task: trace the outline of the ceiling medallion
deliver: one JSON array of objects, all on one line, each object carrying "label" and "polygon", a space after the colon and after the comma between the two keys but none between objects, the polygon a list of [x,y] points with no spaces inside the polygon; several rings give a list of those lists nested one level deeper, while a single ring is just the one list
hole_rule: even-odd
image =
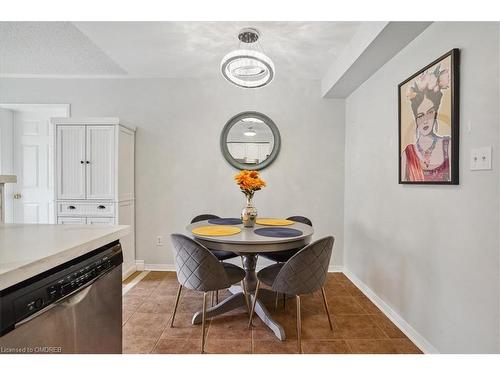
[{"label": "ceiling medallion", "polygon": [[239,49],[231,52],[224,56],[221,62],[221,72],[225,79],[234,84],[240,87],[247,88],[257,88],[265,86],[271,82],[275,75],[275,70],[274,65],[270,58],[264,54],[259,42],[260,35],[257,29],[247,28],[240,31],[238,38],[240,41]]}]

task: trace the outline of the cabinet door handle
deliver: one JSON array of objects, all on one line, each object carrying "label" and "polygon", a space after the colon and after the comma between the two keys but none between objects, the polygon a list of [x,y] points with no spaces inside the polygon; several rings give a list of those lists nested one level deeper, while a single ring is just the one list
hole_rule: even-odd
[{"label": "cabinet door handle", "polygon": [[79,162],[82,164],[86,163],[82,160]]},{"label": "cabinet door handle", "polygon": [[90,161],[86,161],[86,164],[90,164]]},{"label": "cabinet door handle", "polygon": [[104,209],[107,208],[103,205],[100,205],[96,208],[100,209]]},{"label": "cabinet door handle", "polygon": [[73,210],[77,208],[73,205],[71,205],[67,207],[68,209]]}]

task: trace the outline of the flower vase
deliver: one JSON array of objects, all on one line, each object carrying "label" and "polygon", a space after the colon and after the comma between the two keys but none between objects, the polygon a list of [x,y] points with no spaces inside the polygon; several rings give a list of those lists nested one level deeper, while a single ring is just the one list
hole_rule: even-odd
[{"label": "flower vase", "polygon": [[246,205],[243,209],[241,213],[241,217],[244,227],[250,228],[254,228],[256,220],[257,216],[257,210],[252,201],[252,197],[250,196],[246,196]]}]

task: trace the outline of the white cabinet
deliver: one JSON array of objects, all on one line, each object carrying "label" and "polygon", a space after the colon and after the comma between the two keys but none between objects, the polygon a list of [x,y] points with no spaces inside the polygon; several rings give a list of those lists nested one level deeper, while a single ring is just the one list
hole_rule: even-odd
[{"label": "white cabinet", "polygon": [[114,159],[115,126],[97,125],[57,125],[57,147],[58,199],[114,199]]},{"label": "white cabinet", "polygon": [[93,218],[77,217],[59,217],[58,220],[58,224],[74,224],[105,225],[114,225],[114,223],[115,219],[113,218],[91,217]]},{"label": "white cabinet", "polygon": [[86,165],[86,153],[85,146],[86,130],[85,126],[68,126],[62,125],[57,127],[56,136],[56,145],[57,149],[56,164],[57,172],[58,176],[57,181],[57,199],[86,199],[85,191]]},{"label": "white cabinet", "polygon": [[58,224],[121,225],[131,225],[131,233],[120,240],[124,257],[123,271],[125,277],[135,270],[135,204],[134,179],[135,129],[121,125],[118,118],[56,118],[52,120],[56,128],[56,198],[55,211]]},{"label": "white cabinet", "polygon": [[86,199],[112,199],[114,195],[114,138],[115,126],[97,126],[86,126],[86,159],[87,163],[86,176]]},{"label": "white cabinet", "polygon": [[95,217],[91,218],[86,218],[86,224],[95,225],[95,224],[100,225],[114,225],[114,218],[106,218],[98,217]]},{"label": "white cabinet", "polygon": [[86,224],[86,218],[80,217],[58,217],[57,223],[60,224]]}]

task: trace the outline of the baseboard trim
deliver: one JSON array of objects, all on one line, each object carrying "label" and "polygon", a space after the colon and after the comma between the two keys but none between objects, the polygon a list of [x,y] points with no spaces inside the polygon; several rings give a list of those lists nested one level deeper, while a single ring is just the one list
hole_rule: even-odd
[{"label": "baseboard trim", "polygon": [[131,275],[137,270],[137,268],[136,264],[131,264],[127,269],[123,269],[122,272],[122,281],[124,281],[126,279]]},{"label": "baseboard trim", "polygon": [[175,273],[175,265],[173,264],[144,264],[144,270],[149,271],[174,271]]},{"label": "baseboard trim", "polygon": [[149,272],[147,271],[143,271],[138,275],[128,284],[122,287],[122,296],[123,296],[127,293],[144,278]]},{"label": "baseboard trim", "polygon": [[334,265],[330,265],[328,269],[328,272],[331,273],[342,273],[344,271],[344,267],[342,266]]},{"label": "baseboard trim", "polygon": [[416,346],[426,354],[439,354],[439,351],[433,346],[421,335],[405,320],[397,313],[385,302],[362,281],[348,269],[344,268],[343,272],[350,281],[359,289],[393,322]]},{"label": "baseboard trim", "polygon": [[145,264],[144,260],[136,260],[136,270],[139,271],[144,271],[145,269]]}]

